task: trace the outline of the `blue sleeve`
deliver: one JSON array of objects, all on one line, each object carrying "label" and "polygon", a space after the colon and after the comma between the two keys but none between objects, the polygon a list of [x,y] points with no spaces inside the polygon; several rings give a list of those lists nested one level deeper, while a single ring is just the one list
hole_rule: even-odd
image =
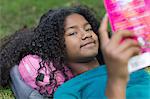
[{"label": "blue sleeve", "polygon": [[53,98],[56,99],[81,99],[79,98],[78,98],[72,95],[68,94],[60,94],[62,95],[57,95]]},{"label": "blue sleeve", "polygon": [[130,81],[128,82],[127,91],[126,93],[127,99],[150,99],[150,74],[143,69],[143,70],[138,71],[134,73],[130,76]]}]

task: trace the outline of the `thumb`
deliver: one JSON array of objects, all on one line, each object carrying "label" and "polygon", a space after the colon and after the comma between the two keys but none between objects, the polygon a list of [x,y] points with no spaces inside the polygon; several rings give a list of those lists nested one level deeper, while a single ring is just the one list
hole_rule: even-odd
[{"label": "thumb", "polygon": [[105,46],[109,41],[108,30],[107,32],[108,24],[108,16],[106,13],[102,20],[99,30],[99,38],[101,42],[101,46]]}]

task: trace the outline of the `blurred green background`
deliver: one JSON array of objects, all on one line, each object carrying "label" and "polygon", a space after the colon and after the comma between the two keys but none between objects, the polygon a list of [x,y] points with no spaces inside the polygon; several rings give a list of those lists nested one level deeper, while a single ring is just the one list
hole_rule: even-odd
[{"label": "blurred green background", "polygon": [[0,0],[0,36],[1,38],[5,36],[15,32],[17,30],[25,26],[30,27],[32,27],[36,25],[41,15],[47,11],[49,10],[47,9],[61,7],[65,6],[69,6],[77,4],[83,4],[93,8],[97,13],[97,16],[101,16],[105,14],[104,13],[103,0]]},{"label": "blurred green background", "polygon": [[[63,7],[75,5],[79,4],[83,4],[88,6],[92,8],[97,14],[97,18],[99,18],[103,16],[105,12],[103,5],[103,0],[0,0],[0,39],[6,36],[8,36],[18,30],[26,26],[30,28],[36,26],[39,20],[41,15],[46,12],[51,8]],[[12,92],[9,86],[5,88],[0,88],[0,99],[14,99],[13,93]]]}]

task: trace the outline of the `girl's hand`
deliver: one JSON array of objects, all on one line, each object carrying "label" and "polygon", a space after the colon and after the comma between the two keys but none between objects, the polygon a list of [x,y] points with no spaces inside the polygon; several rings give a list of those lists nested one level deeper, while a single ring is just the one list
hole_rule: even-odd
[{"label": "girl's hand", "polygon": [[[106,94],[109,95],[109,91],[113,91],[114,92],[117,88],[117,93],[115,94],[118,94],[118,91],[125,93],[126,86],[128,79],[128,67],[127,69],[129,59],[135,55],[139,54],[140,52],[140,46],[135,40],[131,39],[126,39],[123,41],[122,42],[123,38],[133,37],[135,35],[131,32],[126,30],[122,31],[118,31],[112,35],[112,37],[110,38],[109,39],[107,30],[108,26],[108,19],[107,14],[103,19],[101,25],[99,29],[99,33],[100,43],[101,48],[104,58],[105,62],[107,66],[108,78],[108,85],[106,90]],[[122,90],[123,89],[125,90]]]}]

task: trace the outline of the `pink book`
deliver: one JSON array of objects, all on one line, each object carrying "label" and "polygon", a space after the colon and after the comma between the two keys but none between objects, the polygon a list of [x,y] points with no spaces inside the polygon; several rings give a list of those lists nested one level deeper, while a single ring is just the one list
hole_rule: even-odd
[{"label": "pink book", "polygon": [[111,27],[113,32],[117,31],[118,30],[132,30],[133,32],[137,37],[136,39],[141,45],[142,46],[141,49],[142,54],[137,56],[133,57],[129,60],[128,67],[130,73],[140,69],[144,68],[148,66],[150,66],[150,0],[104,0],[104,4],[109,18]]}]

